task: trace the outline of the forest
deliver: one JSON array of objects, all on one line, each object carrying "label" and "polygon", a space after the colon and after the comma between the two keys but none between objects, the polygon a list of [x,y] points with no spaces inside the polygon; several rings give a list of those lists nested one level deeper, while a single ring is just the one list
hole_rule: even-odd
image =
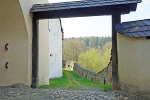
[{"label": "forest", "polygon": [[112,43],[111,45],[112,38],[110,37],[97,37],[91,36],[93,37],[85,37],[73,38],[75,37],[69,38],[65,38],[63,42],[63,60],[69,60],[74,61],[79,63],[85,67],[92,70],[100,72],[98,71],[100,71],[107,66],[110,60],[111,55],[111,51]]}]

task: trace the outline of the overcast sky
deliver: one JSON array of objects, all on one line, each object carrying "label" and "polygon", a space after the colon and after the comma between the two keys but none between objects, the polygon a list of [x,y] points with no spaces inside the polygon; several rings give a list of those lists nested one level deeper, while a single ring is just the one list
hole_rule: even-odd
[{"label": "overcast sky", "polygon": [[[64,29],[64,34],[65,38],[72,37],[83,37],[88,36],[86,37],[93,36],[111,36],[111,16],[96,16],[94,17],[81,17],[69,18],[65,18],[61,19],[62,21],[62,25]],[[139,4],[138,4],[136,12],[132,12],[129,14],[123,15],[121,16],[121,20],[122,22],[138,20],[146,19],[150,19],[150,0],[142,0],[143,2]],[[50,3],[60,2],[73,1],[80,1],[78,0],[49,0]]]}]

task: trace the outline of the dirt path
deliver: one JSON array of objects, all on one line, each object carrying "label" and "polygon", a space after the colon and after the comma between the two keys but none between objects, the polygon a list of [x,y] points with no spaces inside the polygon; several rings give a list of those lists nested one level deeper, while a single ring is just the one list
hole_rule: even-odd
[{"label": "dirt path", "polygon": [[[76,81],[72,75],[68,72],[64,71],[65,74],[69,80],[69,84],[72,85],[73,85],[73,82],[79,85],[82,85],[80,83]],[[71,81],[72,79],[73,81],[74,82]]]}]

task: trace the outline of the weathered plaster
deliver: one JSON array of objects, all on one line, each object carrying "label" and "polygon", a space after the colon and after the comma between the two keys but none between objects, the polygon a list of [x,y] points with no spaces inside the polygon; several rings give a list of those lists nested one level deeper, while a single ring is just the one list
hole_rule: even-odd
[{"label": "weathered plaster", "polygon": [[[48,24],[48,19],[46,20],[39,20],[39,31],[38,29],[39,33],[39,67],[38,65],[39,69],[39,85],[48,85],[49,83],[49,55],[48,56],[49,52],[49,46],[48,41],[49,43],[49,37],[48,39],[49,35],[48,26],[49,22]],[[28,32],[28,42],[29,40],[28,48],[29,46],[28,51],[28,62],[29,70],[28,68],[30,75],[29,73],[29,78],[33,77],[32,76],[32,16],[33,16],[29,11],[33,4],[39,4],[48,3],[48,0],[20,0],[20,2],[24,16],[25,21]],[[31,82],[31,79],[30,80]]]},{"label": "weathered plaster", "polygon": [[[47,0],[2,0],[0,4],[0,55],[0,85],[5,86],[10,85],[14,83],[22,83],[26,84],[30,86],[32,82],[32,15],[29,11],[33,4],[42,3],[46,3],[49,1]],[[40,20],[39,23],[39,84],[41,85],[45,85],[49,84],[49,39],[48,24],[48,20]],[[5,66],[5,62],[9,62],[8,67],[10,68],[6,69]],[[5,44],[8,43],[8,51],[5,50]]]},{"label": "weathered plaster", "polygon": [[[131,86],[138,87],[137,89],[136,87],[136,92],[132,92],[138,94],[138,93],[142,94],[142,92],[145,93],[145,91],[150,91],[150,74],[149,76],[150,68],[150,63],[149,59],[150,55],[149,50],[150,52],[150,46],[149,44],[150,40],[145,38],[146,37],[140,38],[132,38],[118,33],[117,35],[118,41],[117,40],[118,48],[118,67],[119,77],[119,81],[121,85],[124,84],[127,86]],[[125,90],[125,88],[122,88],[120,89]],[[122,85],[121,87],[123,87]]]},{"label": "weathered plaster", "polygon": [[50,29],[49,36],[49,40],[50,38],[49,43],[50,47],[49,48],[49,65],[50,67],[49,72],[50,70],[49,74],[49,78],[57,78],[62,77],[62,35],[60,21],[59,19],[50,19],[49,22],[49,31]]},{"label": "weathered plaster", "polygon": [[[29,85],[30,85],[28,74],[28,37],[27,30],[24,19],[20,4],[18,0],[1,0],[0,7],[0,47],[0,85],[5,86],[10,85],[14,83],[23,83]],[[8,65],[9,68],[7,69],[5,68],[5,64],[8,60],[9,64]],[[5,44],[8,43],[8,49],[6,52],[5,48]]]}]

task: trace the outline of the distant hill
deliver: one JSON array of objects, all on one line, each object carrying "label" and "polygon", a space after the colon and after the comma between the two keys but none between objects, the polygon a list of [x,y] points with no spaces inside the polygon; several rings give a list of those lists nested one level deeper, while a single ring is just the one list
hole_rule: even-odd
[{"label": "distant hill", "polygon": [[103,49],[103,48],[107,42],[111,42],[112,41],[112,37],[97,37],[91,36],[93,37],[85,37],[73,38],[75,37],[69,38],[65,38],[63,42],[63,44],[65,44],[71,41],[72,40],[78,39],[79,41],[83,43],[86,50],[87,51],[91,49],[92,48],[99,49]]}]

